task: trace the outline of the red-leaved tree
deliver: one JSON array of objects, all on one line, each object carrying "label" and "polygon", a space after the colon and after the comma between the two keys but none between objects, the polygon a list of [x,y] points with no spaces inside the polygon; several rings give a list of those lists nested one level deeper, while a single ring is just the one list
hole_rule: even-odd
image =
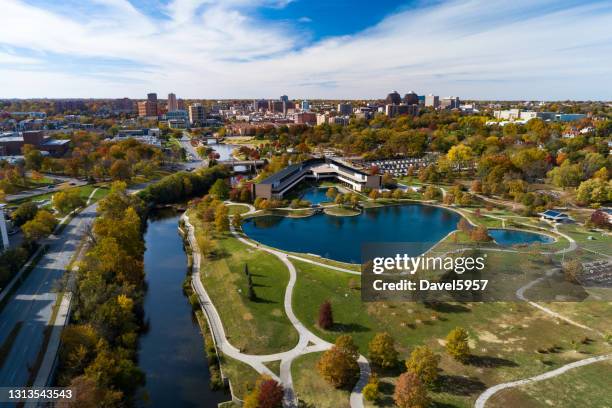
[{"label": "red-leaved tree", "polygon": [[325,301],[325,302],[321,304],[319,311],[318,323],[319,327],[326,330],[331,328],[333,325],[333,316],[331,303],[329,301]]}]

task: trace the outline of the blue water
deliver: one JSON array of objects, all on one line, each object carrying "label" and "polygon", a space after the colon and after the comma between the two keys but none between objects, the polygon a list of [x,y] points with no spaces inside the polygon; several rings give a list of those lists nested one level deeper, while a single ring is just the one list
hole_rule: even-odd
[{"label": "blue water", "polygon": [[314,187],[307,190],[302,194],[301,199],[309,201],[312,204],[319,204],[323,202],[327,202],[334,201],[329,198],[326,195],[328,188],[320,187]]},{"label": "blue water", "polygon": [[544,243],[550,243],[554,241],[554,239],[547,235],[524,231],[501,229],[489,229],[488,232],[490,236],[494,239],[497,244],[504,246],[509,246],[519,244]]},{"label": "blue water", "polygon": [[253,239],[270,246],[289,251],[315,254],[339,261],[357,263],[361,263],[361,245],[365,243],[388,242],[406,242],[435,243],[455,229],[461,217],[457,213],[438,207],[416,204],[384,207],[368,209],[358,216],[346,217],[339,217],[320,214],[305,218],[289,218],[278,216],[264,216],[246,220],[243,225],[244,232]]},{"label": "blue water", "polygon": [[181,288],[187,272],[187,258],[183,248],[183,242],[178,233],[178,214],[167,211],[153,214],[149,219],[145,235],[146,249],[144,257],[146,279],[148,286],[144,303],[145,317],[149,323],[149,329],[140,339],[138,365],[145,373],[148,398],[147,408],[177,407],[186,408],[211,407],[230,398],[224,391],[211,391],[209,385],[210,374],[204,348],[204,343],[198,324],[192,316],[192,309]]}]

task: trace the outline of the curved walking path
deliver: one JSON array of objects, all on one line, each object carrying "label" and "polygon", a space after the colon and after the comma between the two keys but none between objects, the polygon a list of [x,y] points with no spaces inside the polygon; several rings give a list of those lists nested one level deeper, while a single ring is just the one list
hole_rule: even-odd
[{"label": "curved walking path", "polygon": [[[208,295],[200,279],[200,263],[201,259],[194,232],[194,228],[187,215],[183,214],[183,219],[187,228],[187,237],[193,251],[193,262],[192,285],[197,294],[210,326],[216,346],[221,352],[252,367],[260,373],[268,375],[283,384],[285,389],[284,406],[289,407],[297,406],[293,385],[291,371],[291,363],[297,357],[307,353],[324,351],[332,347],[332,344],[318,337],[304,326],[295,315],[292,305],[292,296],[297,277],[297,272],[288,255],[280,251],[265,247],[261,247],[242,237],[231,226],[231,232],[242,243],[275,255],[283,262],[289,271],[290,277],[285,293],[284,302],[284,307],[288,318],[298,333],[299,337],[298,344],[289,351],[265,355],[255,355],[243,353],[229,342],[225,333],[221,318],[212,301]],[[361,390],[368,380],[370,371],[368,361],[361,355],[359,360],[360,372],[360,377],[350,396],[351,408],[363,408],[363,401]],[[272,372],[264,363],[281,360],[279,376]],[[249,214],[255,211],[254,207],[249,205]]]},{"label": "curved walking path", "polygon": [[588,358],[564,365],[556,369],[536,376],[520,380],[499,384],[489,388],[482,393],[478,398],[475,404],[475,408],[484,408],[487,401],[495,394],[503,389],[515,387],[552,378],[560,375],[572,369],[584,366],[606,360],[612,360],[612,354],[609,354],[600,356]]}]

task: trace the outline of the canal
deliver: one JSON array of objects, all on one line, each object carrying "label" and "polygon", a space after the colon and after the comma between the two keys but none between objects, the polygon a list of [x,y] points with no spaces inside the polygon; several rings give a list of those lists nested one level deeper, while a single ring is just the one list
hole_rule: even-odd
[{"label": "canal", "polygon": [[187,258],[183,248],[183,242],[178,232],[179,214],[173,211],[162,211],[153,214],[149,219],[145,235],[146,251],[144,256],[146,279],[148,286],[144,303],[145,317],[149,324],[149,330],[140,337],[139,366],[146,374],[145,407],[216,407],[218,403],[228,400],[229,396],[221,391],[211,391],[209,385],[209,371],[204,349],[203,339],[187,298],[183,295],[182,284],[186,276]]}]

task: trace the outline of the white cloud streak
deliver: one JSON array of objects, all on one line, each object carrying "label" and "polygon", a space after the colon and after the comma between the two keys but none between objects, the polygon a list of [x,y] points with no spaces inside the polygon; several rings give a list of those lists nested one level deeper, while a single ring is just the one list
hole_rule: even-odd
[{"label": "white cloud streak", "polygon": [[[505,1],[459,0],[402,12],[388,17],[376,26],[355,35],[333,38],[302,47],[300,33],[284,25],[258,21],[249,12],[262,5],[283,7],[283,3],[266,0],[173,0],[163,11],[169,19],[155,19],[141,13],[126,0],[91,0],[93,10],[88,13],[60,13],[32,6],[18,0],[3,0],[4,27],[0,32],[0,46],[29,51],[27,56],[0,52],[0,97],[118,97],[123,96],[140,97],[148,91],[174,92],[183,97],[205,98],[272,97],[285,93],[295,97],[356,98],[382,97],[390,89],[461,96],[466,98],[531,99],[612,99],[612,31],[612,6],[605,2],[563,7],[553,0],[534,2],[526,0]],[[100,58],[106,61],[119,60],[121,64],[96,66]]]}]

